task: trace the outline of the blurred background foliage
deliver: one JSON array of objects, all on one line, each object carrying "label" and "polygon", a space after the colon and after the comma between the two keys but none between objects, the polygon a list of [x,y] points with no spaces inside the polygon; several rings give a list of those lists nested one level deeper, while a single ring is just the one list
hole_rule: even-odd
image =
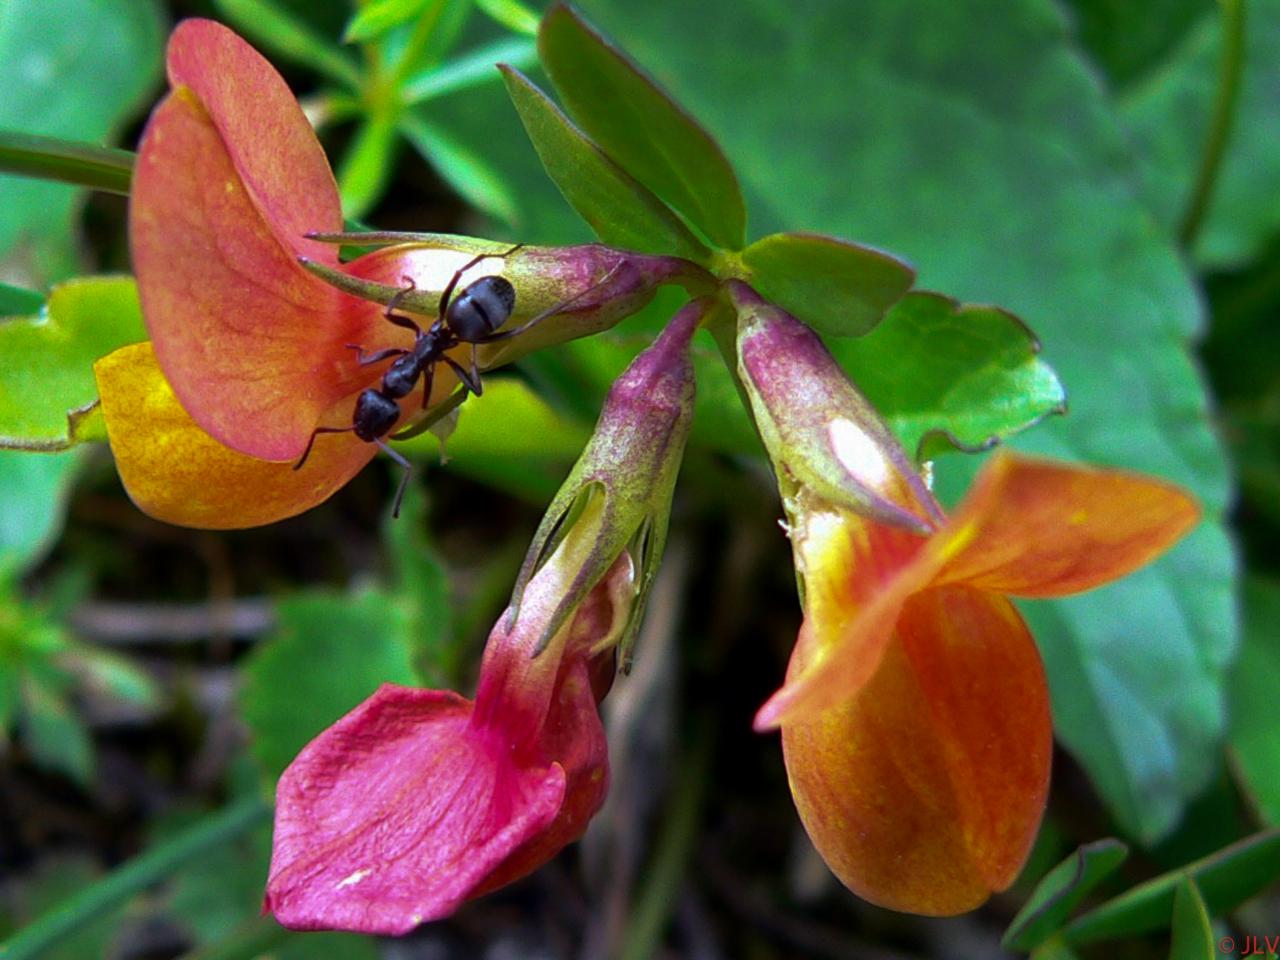
[{"label": "blurred background foliage", "polygon": [[[780,678],[799,618],[774,492],[752,431],[709,343],[700,348],[698,421],[678,496],[670,555],[634,674],[608,700],[617,781],[611,802],[576,855],[394,948],[386,956],[989,957],[1038,876],[1075,846],[1114,833],[1135,847],[1106,893],[1201,857],[1280,821],[1280,738],[1272,699],[1280,683],[1280,114],[1280,0],[962,0],[649,3],[582,0],[582,11],[627,50],[720,141],[744,184],[751,239],[776,230],[818,231],[869,243],[910,259],[923,289],[1016,312],[1040,338],[1040,358],[1011,347],[1011,368],[1057,370],[1070,408],[1012,441],[1024,449],[1156,473],[1193,489],[1206,505],[1206,523],[1167,559],[1119,584],[1077,599],[1025,606],[1048,667],[1060,746],[1051,810],[1025,883],[969,918],[943,922],[894,916],[858,903],[827,877],[797,829],[775,744],[750,734],[749,716]],[[386,681],[468,689],[482,640],[503,603],[540,511],[582,446],[611,380],[671,313],[664,297],[608,334],[529,357],[469,403],[443,463],[431,436],[408,446],[427,478],[395,525],[384,521],[392,477],[373,469],[314,512],[267,529],[224,534],[169,528],[140,515],[120,492],[105,446],[54,454],[0,453],[0,936],[26,925],[74,891],[108,890],[48,957],[375,956],[373,942],[345,936],[290,937],[256,914],[267,855],[269,783],[310,737]],[[333,159],[347,216],[386,229],[450,231],[539,244],[593,239],[544,173],[492,65],[504,61],[536,74],[536,9],[512,0],[192,0],[8,0],[0,6],[0,128],[133,148],[150,104],[161,94],[163,37],[176,18],[213,15],[245,34],[287,75]],[[52,286],[80,274],[128,272],[124,200],[0,174],[0,314],[31,315]],[[965,401],[911,390],[917,368],[885,364],[903,324],[832,346],[874,398],[893,397],[895,428],[913,441],[911,412]],[[1235,930],[1280,935],[1275,892],[1234,914]],[[1167,932],[1080,950],[1110,956],[1167,956]],[[1205,162],[1233,75],[1240,77],[1220,165],[1210,181]],[[936,467],[944,495],[961,492],[979,458],[946,453]],[[938,377],[977,327],[961,325],[930,360]],[[5,350],[49,350],[12,320],[0,324]],[[91,332],[51,308],[71,346],[92,350]],[[1242,70],[1231,70],[1232,12],[1243,13]],[[0,387],[36,399],[49,384],[29,380]]]}]

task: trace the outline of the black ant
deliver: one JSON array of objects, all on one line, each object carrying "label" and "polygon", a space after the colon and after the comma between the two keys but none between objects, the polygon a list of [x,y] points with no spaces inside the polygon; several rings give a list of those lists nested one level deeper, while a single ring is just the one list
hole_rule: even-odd
[{"label": "black ant", "polygon": [[[397,517],[412,470],[410,462],[382,440],[402,415],[397,401],[412,392],[420,378],[424,379],[422,410],[429,405],[436,365],[443,360],[458,376],[465,390],[481,396],[483,388],[477,363],[476,346],[512,338],[568,305],[567,301],[508,331],[496,332],[510,318],[515,306],[515,288],[504,276],[486,275],[470,283],[454,298],[453,293],[463,274],[487,257],[508,257],[524,245],[519,244],[501,254],[479,254],[455,272],[442,293],[434,322],[424,331],[410,316],[394,312],[403,298],[417,289],[412,279],[405,276],[407,286],[391,297],[383,316],[393,324],[414,331],[415,341],[411,349],[389,348],[370,353],[354,343],[347,346],[356,350],[358,363],[362,366],[397,357],[383,375],[380,386],[364,390],[357,398],[351,427],[317,427],[294,469],[304,466],[318,434],[352,432],[361,440],[375,443],[405,470],[395,498],[392,515]],[[464,367],[445,352],[461,344],[472,344],[470,367]]]}]

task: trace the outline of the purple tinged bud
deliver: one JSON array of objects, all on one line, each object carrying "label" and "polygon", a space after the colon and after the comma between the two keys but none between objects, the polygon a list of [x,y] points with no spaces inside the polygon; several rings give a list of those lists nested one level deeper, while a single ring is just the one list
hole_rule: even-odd
[{"label": "purple tinged bud", "polygon": [[590,441],[548,509],[530,547],[513,593],[512,612],[517,617],[524,587],[576,524],[591,523],[595,546],[565,590],[556,615],[549,618],[537,652],[541,652],[566,617],[625,550],[629,552],[635,568],[635,597],[626,626],[610,641],[618,644],[625,670],[628,651],[663,552],[675,483],[692,419],[695,385],[688,345],[711,301],[699,298],[681,309],[654,343],[634,360],[612,386]]},{"label": "purple tinged bud", "polygon": [[739,374],[760,434],[775,468],[784,501],[789,503],[802,491],[873,518],[927,534],[943,521],[942,511],[896,438],[866,399],[849,380],[816,333],[782,309],[765,301],[747,284],[734,280],[725,285],[738,316],[737,346]]}]

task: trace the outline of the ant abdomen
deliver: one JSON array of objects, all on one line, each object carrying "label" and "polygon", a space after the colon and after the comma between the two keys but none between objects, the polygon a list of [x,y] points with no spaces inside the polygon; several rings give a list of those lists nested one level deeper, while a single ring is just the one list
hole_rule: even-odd
[{"label": "ant abdomen", "polygon": [[509,319],[514,309],[516,296],[514,286],[501,276],[484,276],[469,285],[452,300],[447,309],[446,322],[457,339],[463,342],[474,343],[495,332]]},{"label": "ant abdomen", "polygon": [[353,430],[358,438],[367,442],[372,442],[387,434],[399,418],[401,413],[398,403],[378,390],[371,388],[363,391],[358,397],[353,417]]}]

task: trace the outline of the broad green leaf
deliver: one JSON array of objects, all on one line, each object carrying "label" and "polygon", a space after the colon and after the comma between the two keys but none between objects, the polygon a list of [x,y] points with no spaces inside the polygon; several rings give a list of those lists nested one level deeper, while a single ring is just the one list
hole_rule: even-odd
[{"label": "broad green leaf", "polygon": [[[109,143],[151,92],[159,76],[163,28],[159,5],[155,0],[9,0],[0,7],[0,63],[4,63],[5,81],[0,87],[0,128],[91,143]],[[9,258],[40,282],[65,274],[74,260],[73,213],[82,192],[65,185],[0,174],[0,260]]]},{"label": "broad green leaf", "polygon": [[[1280,115],[1275,108],[1280,96],[1280,0],[1250,0],[1246,5],[1246,44],[1242,84],[1230,138],[1206,220],[1194,249],[1197,260],[1208,268],[1240,267],[1261,253],[1266,242],[1280,229],[1280,192],[1274,188],[1280,176]],[[1140,162],[1142,197],[1165,226],[1174,226],[1184,213],[1205,148],[1218,89],[1222,39],[1222,18],[1218,4],[1205,4],[1201,17],[1170,56],[1123,92],[1119,107]]]},{"label": "broad green leaf", "polygon": [[1049,414],[1066,412],[1066,396],[1052,368],[1039,358],[1039,344],[1017,317],[997,308],[960,304],[934,293],[911,293],[894,307],[877,329],[862,339],[832,341],[832,350],[908,449],[927,458],[949,445],[978,450],[1030,426]]},{"label": "broad green leaf", "polygon": [[44,305],[44,296],[34,291],[27,290],[0,282],[0,317],[17,316],[35,313]]},{"label": "broad green leaf", "polygon": [[484,155],[473,151],[450,135],[448,131],[417,113],[406,112],[401,118],[401,131],[428,163],[471,205],[509,225],[515,225],[517,215],[515,200],[509,187],[500,173],[494,169]]},{"label": "broad green leaf", "polygon": [[520,72],[505,66],[503,72],[509,93],[527,133],[549,175],[565,197],[604,242],[646,253],[668,254],[705,262],[708,252],[668,207],[614,162],[565,117],[561,111]]},{"label": "broad green leaf", "polygon": [[781,306],[822,333],[833,336],[857,336],[867,333],[883,316],[886,310],[908,292],[916,275],[909,265],[888,254],[840,239],[813,234],[773,234],[752,244],[742,252],[742,263],[751,272],[747,279],[765,298]]},{"label": "broad green leaf", "polygon": [[394,600],[381,592],[371,591],[355,597],[339,594],[303,593],[281,601],[276,608],[280,624],[274,635],[246,662],[241,700],[242,712],[251,730],[253,755],[271,777],[277,776],[307,742],[373,693],[384,682],[416,685],[417,678],[411,664],[413,646],[408,615]]},{"label": "broad green leaf", "polygon": [[45,310],[38,316],[0,320],[0,446],[35,449],[60,449],[80,438],[75,426],[98,396],[91,364],[120,346],[146,340],[134,280],[126,277],[97,277],[72,280],[55,287]]},{"label": "broad green leaf", "polygon": [[[483,397],[470,397],[461,411],[456,430],[443,445],[447,467],[535,503],[544,504],[557,491],[590,436],[590,426],[556,410],[526,384],[512,377],[487,377]],[[440,459],[440,442],[427,433],[402,447],[412,457],[429,462]]]},{"label": "broad green leaf", "polygon": [[1027,951],[1037,947],[1059,929],[1084,898],[1101,882],[1115,872],[1128,856],[1128,847],[1114,839],[1108,838],[1079,847],[1071,856],[1060,863],[1043,878],[1004,934],[1001,943],[1005,949]]},{"label": "broad green leaf", "polygon": [[352,17],[343,35],[343,42],[348,43],[362,43],[379,38],[393,28],[409,21],[420,15],[427,4],[434,0],[373,0],[363,5]]},{"label": "broad green leaf", "polygon": [[29,670],[22,677],[20,725],[22,742],[30,751],[35,761],[43,767],[63,774],[82,786],[87,786],[92,778],[94,761],[92,743],[83,723],[73,710],[63,684],[49,681],[46,671]]},{"label": "broad green leaf", "polygon": [[1186,876],[1196,883],[1210,914],[1216,915],[1231,910],[1280,878],[1280,830],[1271,830],[1253,836],[1178,870],[1164,874],[1106,902],[1075,920],[1064,930],[1064,939],[1073,945],[1130,936],[1164,928],[1169,923],[1176,889]]},{"label": "broad green leaf", "polygon": [[1172,941],[1170,960],[1214,960],[1219,956],[1205,903],[1194,881],[1185,876],[1177,885],[1174,900],[1171,927]]},{"label": "broad green leaf", "polygon": [[1073,14],[1075,32],[1082,44],[1105,71],[1112,84],[1121,90],[1151,70],[1159,69],[1181,40],[1202,16],[1214,10],[1213,0],[1145,0],[1140,5],[1123,0],[1065,0],[1064,6]]},{"label": "broad green leaf", "polygon": [[1232,699],[1230,742],[1243,786],[1266,821],[1280,827],[1280,737],[1277,733],[1276,691],[1280,689],[1280,585],[1269,581],[1253,580],[1246,583],[1244,598],[1244,640],[1231,685]]},{"label": "broad green leaf", "polygon": [[0,583],[30,568],[40,561],[60,535],[70,489],[82,457],[75,451],[53,454],[0,450]]},{"label": "broad green leaf", "polygon": [[226,20],[251,41],[262,45],[265,52],[311,68],[349,89],[358,89],[362,81],[360,71],[344,51],[297,13],[272,0],[215,0],[215,6]]},{"label": "broad green leaf", "polygon": [[572,116],[615,162],[677,210],[717,246],[736,250],[744,246],[746,213],[735,172],[718,145],[703,128],[620,51],[589,26],[570,8],[558,2],[544,15],[537,39],[542,63]]}]

